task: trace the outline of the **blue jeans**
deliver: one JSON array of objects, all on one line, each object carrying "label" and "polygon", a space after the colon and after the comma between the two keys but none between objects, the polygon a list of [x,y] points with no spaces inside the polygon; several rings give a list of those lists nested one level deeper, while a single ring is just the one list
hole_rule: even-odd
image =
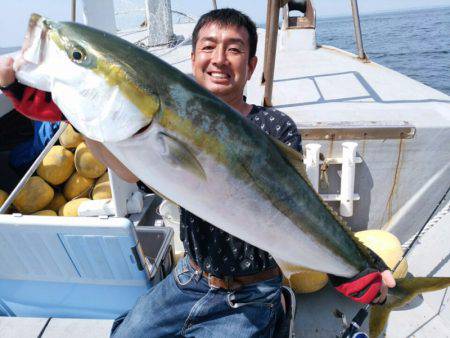
[{"label": "blue jeans", "polygon": [[113,326],[111,337],[117,338],[166,337],[231,337],[235,338],[262,337],[273,337],[275,324],[279,316],[283,315],[280,299],[282,276],[261,282],[248,285],[236,291],[227,291],[210,287],[206,278],[192,268],[187,256],[180,260],[173,272],[161,282],[140,297],[132,310],[117,319]]}]

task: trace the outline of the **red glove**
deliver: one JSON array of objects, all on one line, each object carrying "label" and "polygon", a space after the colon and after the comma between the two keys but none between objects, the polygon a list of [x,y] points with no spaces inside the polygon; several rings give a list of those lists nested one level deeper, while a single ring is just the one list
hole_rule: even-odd
[{"label": "red glove", "polygon": [[336,290],[355,301],[360,303],[369,304],[373,302],[373,300],[379,296],[382,285],[382,277],[381,272],[389,269],[382,259],[372,251],[369,249],[369,253],[373,260],[375,268],[368,268],[357,274],[357,275],[350,279],[331,275],[329,276],[332,284],[336,289]]},{"label": "red glove", "polygon": [[34,120],[54,122],[65,120],[64,116],[60,110],[52,100],[51,93],[42,91],[37,89],[25,86],[16,81],[12,84],[4,88],[0,88],[3,92],[12,102],[15,109],[24,115]]},{"label": "red glove", "polygon": [[330,280],[333,286],[341,293],[355,301],[366,304],[372,303],[374,299],[378,297],[382,284],[382,277],[380,272],[375,269],[368,268],[350,279],[343,278],[334,276],[330,276]]}]

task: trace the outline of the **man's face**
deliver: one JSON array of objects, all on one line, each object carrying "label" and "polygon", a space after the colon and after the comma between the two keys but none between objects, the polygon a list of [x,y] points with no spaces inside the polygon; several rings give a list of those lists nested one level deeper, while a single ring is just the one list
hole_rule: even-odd
[{"label": "man's face", "polygon": [[242,97],[245,84],[251,77],[256,65],[257,60],[256,56],[249,60],[249,35],[245,28],[233,26],[220,26],[214,23],[211,23],[201,28],[198,34],[198,38],[195,50],[191,55],[193,74],[198,83],[225,101],[240,96]]}]

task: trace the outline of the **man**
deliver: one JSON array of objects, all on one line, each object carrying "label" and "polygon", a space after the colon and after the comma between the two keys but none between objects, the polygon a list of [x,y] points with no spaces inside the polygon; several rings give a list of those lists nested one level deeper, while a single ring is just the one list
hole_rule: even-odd
[{"label": "man", "polygon": [[[281,272],[270,254],[226,233],[182,208],[181,213],[181,237],[187,254],[168,277],[141,297],[133,309],[114,323],[112,337],[159,337],[163,336],[210,337],[270,337],[275,335],[275,324],[283,313],[281,302]],[[257,63],[256,50],[257,38],[255,25],[247,16],[233,9],[222,9],[209,12],[200,18],[193,32],[191,57],[193,74],[197,82],[242,114],[265,132],[301,152],[300,137],[292,120],[277,110],[264,108],[246,103],[243,94],[246,82],[251,78]],[[381,285],[382,274],[377,271],[366,271],[351,280],[335,279],[338,290],[360,301],[371,303],[381,289],[381,295],[376,301],[383,301],[387,288]],[[135,177],[99,143],[88,140],[88,144],[102,161],[128,181],[137,181]],[[14,83],[5,91],[23,112],[35,118],[40,116],[21,105],[33,90]],[[15,80],[4,61],[0,68],[0,86],[6,86]],[[387,270],[382,276],[389,286],[394,286],[392,277]],[[61,119],[60,112],[53,110],[46,118]],[[380,272],[386,266],[380,265]],[[34,95],[44,95],[34,91]]]}]

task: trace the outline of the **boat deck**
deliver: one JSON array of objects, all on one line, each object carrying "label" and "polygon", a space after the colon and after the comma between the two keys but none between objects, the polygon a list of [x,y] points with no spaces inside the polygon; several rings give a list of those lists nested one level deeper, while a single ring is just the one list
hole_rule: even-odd
[{"label": "boat deck", "polygon": [[[385,334],[391,338],[416,337],[450,337],[450,293],[448,289],[432,293],[424,294],[405,307],[392,312]],[[295,324],[295,337],[319,337],[323,338],[336,336],[342,328],[342,321],[333,315],[334,311],[338,309],[350,319],[356,314],[360,306],[334,291],[329,285],[315,294],[297,295],[297,308]],[[72,319],[50,318],[28,318],[0,317],[0,337],[5,338],[26,338],[30,337],[51,338],[67,337],[72,338],[99,338],[108,337],[113,321],[107,320]],[[450,276],[450,264],[448,248],[445,242],[450,238],[450,201],[446,200],[447,205],[436,219],[435,225],[423,235],[408,255],[409,272],[416,276]],[[362,328],[367,332],[368,320]]]}]

